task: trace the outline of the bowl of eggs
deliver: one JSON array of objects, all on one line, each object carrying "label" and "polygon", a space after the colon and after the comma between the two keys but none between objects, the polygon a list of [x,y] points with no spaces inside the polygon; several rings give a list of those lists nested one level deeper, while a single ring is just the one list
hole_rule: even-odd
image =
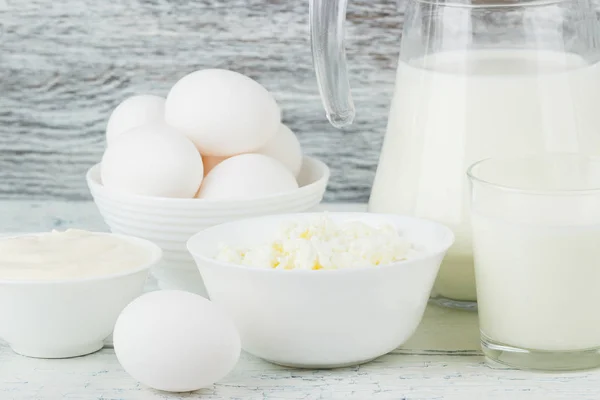
[{"label": "bowl of eggs", "polygon": [[182,289],[206,295],[202,280],[186,247],[186,241],[195,233],[210,226],[247,217],[308,211],[321,202],[329,179],[329,169],[322,161],[303,155],[301,146],[294,133],[281,122],[281,111],[273,96],[259,83],[237,72],[218,69],[207,69],[190,73],[179,80],[164,98],[153,95],[136,95],[125,100],[114,109],[108,121],[106,133],[106,148],[101,161],[89,169],[86,178],[92,196],[110,231],[150,240],[163,249],[163,261],[152,270],[162,289]]}]

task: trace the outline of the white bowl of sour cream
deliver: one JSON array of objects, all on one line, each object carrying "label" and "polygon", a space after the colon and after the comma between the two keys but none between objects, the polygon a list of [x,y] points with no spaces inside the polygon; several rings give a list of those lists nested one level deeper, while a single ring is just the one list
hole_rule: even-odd
[{"label": "white bowl of sour cream", "polygon": [[415,331],[421,320],[442,259],[455,238],[449,228],[435,222],[403,216],[365,213],[333,213],[327,214],[307,213],[267,216],[226,223],[203,230],[188,240],[188,249],[196,261],[211,300],[225,309],[233,319],[240,333],[243,347],[247,352],[277,364],[307,368],[330,368],[359,364],[386,354],[404,343]]},{"label": "white bowl of sour cream", "polygon": [[102,348],[104,339],[111,334],[118,315],[127,304],[142,293],[150,267],[158,263],[163,253],[158,246],[146,240],[120,235],[71,229],[63,232],[57,231],[0,238],[0,338],[6,341],[15,352],[26,356],[42,358],[66,358],[92,353]]}]

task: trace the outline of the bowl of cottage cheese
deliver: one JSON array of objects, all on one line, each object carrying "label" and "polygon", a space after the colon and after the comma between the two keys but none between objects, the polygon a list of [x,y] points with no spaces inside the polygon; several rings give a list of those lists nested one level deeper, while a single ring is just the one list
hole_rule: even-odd
[{"label": "bowl of cottage cheese", "polygon": [[304,368],[331,368],[360,364],[386,354],[404,343],[415,331],[422,317],[441,262],[454,239],[451,229],[432,221],[395,215],[360,213],[299,213],[252,218],[218,225],[199,232],[188,241],[187,247],[197,264],[211,300],[227,311],[234,320],[241,334],[243,350],[276,364]]}]

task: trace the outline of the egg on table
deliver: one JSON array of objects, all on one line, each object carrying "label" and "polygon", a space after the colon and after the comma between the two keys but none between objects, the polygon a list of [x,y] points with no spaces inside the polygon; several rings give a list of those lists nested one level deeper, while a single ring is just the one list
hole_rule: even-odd
[{"label": "egg on table", "polygon": [[284,124],[280,124],[280,128],[276,134],[267,144],[257,151],[257,153],[266,155],[276,159],[283,164],[297,177],[301,169],[303,155],[301,146],[295,134]]},{"label": "egg on table", "polygon": [[206,69],[193,72],[180,79],[169,92],[165,104],[165,121],[170,125],[180,130],[193,141],[203,156],[228,156],[256,151],[267,143],[277,133],[281,120],[280,108],[269,91],[257,82],[242,74],[232,71],[220,69]]},{"label": "egg on table", "polygon": [[177,130],[162,123],[140,126],[122,134],[120,138],[108,147],[103,156],[101,164],[101,178],[103,185],[107,188],[117,190],[125,193],[150,196],[180,198],[193,198],[199,188],[204,176],[202,159],[193,143],[185,136]]},{"label": "egg on table", "polygon": [[298,188],[298,184],[293,174],[281,163],[273,158],[260,154],[241,154],[227,159],[217,164],[204,179],[198,197],[202,199],[251,199],[294,190]]},{"label": "egg on table", "polygon": [[210,386],[224,377],[234,368],[240,356],[241,346],[239,334],[232,320],[219,308],[208,300],[198,295],[178,290],[161,290],[147,293],[134,300],[121,313],[116,323],[113,336],[114,350],[121,365],[133,378],[146,385],[155,389],[172,392],[184,392],[196,390]]},{"label": "egg on table", "polygon": [[145,124],[164,121],[165,98],[159,96],[146,94],[147,95],[136,95],[128,98],[122,102],[114,109],[109,118],[106,130],[106,140],[108,146],[122,133]]}]

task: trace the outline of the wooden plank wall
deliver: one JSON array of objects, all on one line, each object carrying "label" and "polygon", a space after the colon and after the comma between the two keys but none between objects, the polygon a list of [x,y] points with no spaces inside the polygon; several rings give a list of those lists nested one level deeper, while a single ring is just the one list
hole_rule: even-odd
[{"label": "wooden plank wall", "polygon": [[232,69],[253,77],[274,93],[283,110],[283,119],[298,135],[306,153],[320,158],[332,168],[332,176],[326,201],[367,201],[381,146],[394,79],[401,33],[402,11],[407,0],[349,0],[347,45],[354,99],[358,111],[355,124],[346,130],[336,130],[326,121],[318,94],[312,65],[308,35],[308,2],[304,0],[26,0],[0,0],[0,198],[55,199],[85,200],[90,198],[84,179],[85,171],[100,159],[104,146],[104,130],[108,115],[121,100],[135,93],[166,94],[171,85],[185,74],[201,68],[215,67]]},{"label": "wooden plank wall", "polygon": [[0,198],[57,199],[90,199],[84,179],[85,171],[100,159],[104,146],[104,129],[109,112],[125,97],[138,93],[165,94],[178,78],[197,69],[215,67],[232,69],[253,77],[274,93],[283,110],[284,121],[298,134],[306,153],[320,158],[331,166],[333,174],[327,201],[367,201],[385,126],[397,58],[401,19],[394,1],[350,0],[348,32],[348,49],[356,106],[360,109],[355,125],[343,132],[332,128],[325,119],[318,96],[312,65],[308,35],[308,1],[279,0],[127,0],[109,1],[85,0],[0,0]]}]

